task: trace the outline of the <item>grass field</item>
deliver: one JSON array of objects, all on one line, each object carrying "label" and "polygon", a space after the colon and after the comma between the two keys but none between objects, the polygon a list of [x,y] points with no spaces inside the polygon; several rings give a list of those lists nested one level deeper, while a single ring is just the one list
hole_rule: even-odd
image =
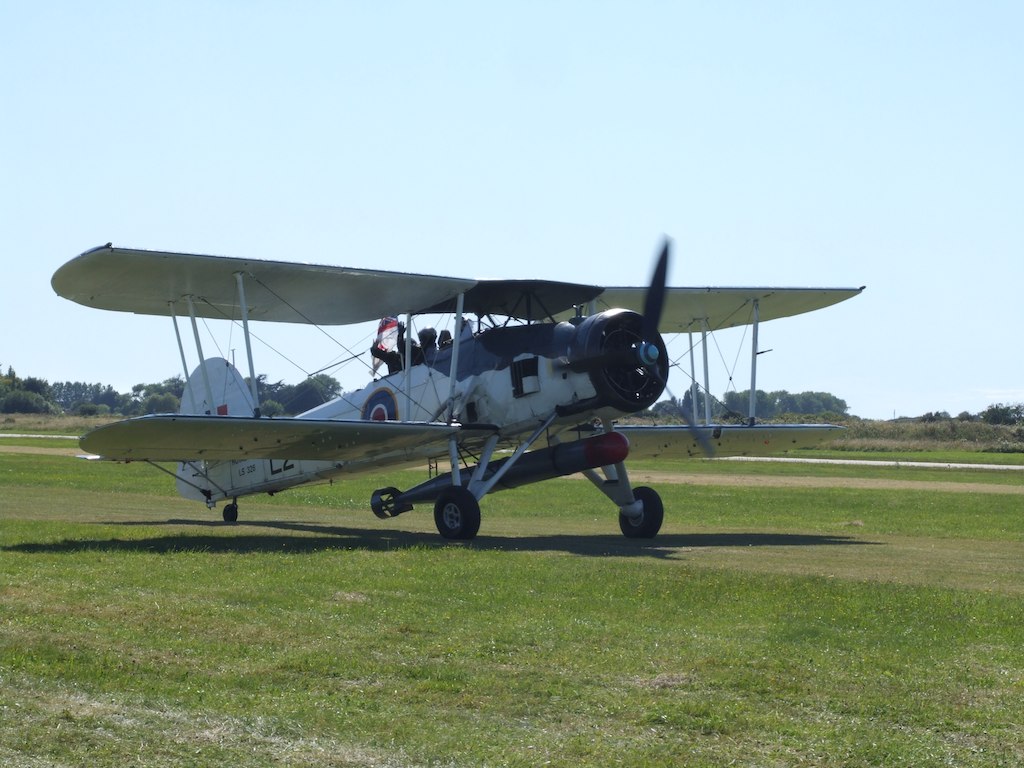
[{"label": "grass field", "polygon": [[176,498],[169,478],[145,466],[78,461],[51,441],[6,438],[0,442],[0,764],[7,766],[482,766],[584,765],[701,766],[1019,766],[1024,760],[1024,473],[996,471],[708,463],[638,466],[666,499],[666,527],[654,542],[630,542],[618,534],[615,512],[588,483],[568,478],[487,497],[480,538],[463,546],[441,542],[427,507],[385,523],[368,513],[367,498],[376,486],[413,484],[417,473],[364,478],[242,501],[239,525],[220,524],[218,512]]}]

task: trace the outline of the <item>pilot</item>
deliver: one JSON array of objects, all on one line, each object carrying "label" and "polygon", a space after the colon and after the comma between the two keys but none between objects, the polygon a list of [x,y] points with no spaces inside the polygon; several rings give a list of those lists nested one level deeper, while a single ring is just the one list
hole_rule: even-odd
[{"label": "pilot", "polygon": [[[432,361],[437,351],[437,332],[433,327],[428,327],[421,330],[418,335],[419,341],[419,347],[421,351],[421,360],[418,362],[428,362]],[[417,362],[414,354],[414,364]]]},{"label": "pilot", "polygon": [[396,348],[388,351],[381,350],[376,344],[372,345],[370,351],[372,356],[383,361],[388,366],[388,374],[390,375],[401,371],[403,367],[403,353],[405,345],[404,337],[405,333],[405,327],[404,323],[398,322],[398,335]]},{"label": "pilot", "polygon": [[452,336],[450,330],[445,329],[440,332],[438,339],[438,349],[444,349],[451,346],[453,342]]}]

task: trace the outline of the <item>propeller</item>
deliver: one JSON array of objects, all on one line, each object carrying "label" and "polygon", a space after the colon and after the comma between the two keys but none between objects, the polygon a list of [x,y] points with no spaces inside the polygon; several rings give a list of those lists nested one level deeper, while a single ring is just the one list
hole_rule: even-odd
[{"label": "propeller", "polygon": [[[666,293],[667,272],[670,247],[670,240],[666,237],[654,271],[645,298],[643,310],[642,341],[637,348],[637,357],[639,361],[650,374],[667,386],[667,382],[662,379],[657,363],[660,353],[658,346],[649,341],[657,336]],[[710,457],[714,456],[714,448],[706,434],[699,429],[690,414],[684,412],[685,421],[695,441],[700,445],[706,456]]]},{"label": "propeller", "polygon": [[657,337],[659,324],[664,303],[670,247],[670,241],[666,237],[645,296],[642,319],[641,334],[642,341],[637,347],[637,358],[639,363],[657,379],[662,380],[657,364],[660,356],[659,347],[650,340]]},{"label": "propeller", "polygon": [[572,370],[587,371],[611,366],[624,369],[641,370],[664,387],[667,383],[660,369],[661,350],[658,343],[660,339],[658,330],[666,293],[666,284],[671,240],[665,238],[646,292],[639,328],[634,328],[612,340],[603,353],[569,363]]},{"label": "propeller", "polygon": [[[667,387],[668,362],[659,330],[667,293],[667,277],[672,241],[665,237],[643,300],[642,315],[634,312],[593,317],[599,324],[593,331],[593,336],[581,343],[583,355],[564,362],[571,370],[599,374],[593,381],[612,398],[618,398],[623,410],[637,410],[651,404]],[[686,424],[694,440],[709,457],[715,453],[707,432],[701,430],[690,415],[686,413]],[[600,350],[594,348],[594,338],[599,339]]]}]

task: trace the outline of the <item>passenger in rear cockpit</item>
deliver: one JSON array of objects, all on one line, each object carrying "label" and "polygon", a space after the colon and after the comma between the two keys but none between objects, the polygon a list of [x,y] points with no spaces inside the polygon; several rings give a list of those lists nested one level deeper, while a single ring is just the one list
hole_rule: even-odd
[{"label": "passenger in rear cockpit", "polygon": [[421,330],[418,335],[419,341],[420,358],[417,362],[415,351],[413,357],[413,364],[420,362],[432,362],[437,351],[437,332],[433,327],[428,327]]}]

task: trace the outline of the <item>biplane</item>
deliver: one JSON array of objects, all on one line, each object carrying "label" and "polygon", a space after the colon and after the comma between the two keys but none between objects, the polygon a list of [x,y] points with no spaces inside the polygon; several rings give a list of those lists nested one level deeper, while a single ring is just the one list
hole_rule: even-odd
[{"label": "biplane", "polygon": [[[179,412],[131,418],[94,429],[80,439],[81,448],[99,458],[120,462],[143,461],[175,476],[179,493],[214,508],[223,501],[223,520],[236,522],[240,498],[387,468],[424,466],[424,479],[411,488],[382,487],[372,494],[368,506],[381,519],[405,514],[419,504],[432,504],[437,531],[446,539],[471,539],[480,531],[482,499],[489,493],[580,472],[610,501],[626,538],[652,538],[661,529],[665,507],[655,489],[630,483],[626,457],[680,458],[773,453],[819,443],[839,427],[823,424],[773,425],[758,424],[752,407],[746,424],[689,423],[676,426],[621,426],[616,421],[651,407],[666,390],[671,365],[662,333],[707,333],[742,325],[753,325],[751,394],[756,391],[757,330],[760,323],[823,308],[857,295],[864,288],[687,288],[666,286],[670,243],[664,241],[649,286],[612,288],[537,279],[479,280],[322,265],[129,249],[106,245],[84,252],[58,269],[51,281],[57,294],[89,307],[172,318],[186,383]],[[250,330],[250,322],[300,323],[327,326],[369,322],[392,317],[381,329],[394,329],[394,318],[404,317],[410,333],[391,352],[397,363],[362,387],[292,418],[261,416]],[[222,357],[204,358],[197,318],[230,320],[243,329],[248,378]],[[434,314],[453,318],[451,344],[416,350],[411,331],[417,318]],[[190,374],[178,317],[190,319],[199,363]]]}]

